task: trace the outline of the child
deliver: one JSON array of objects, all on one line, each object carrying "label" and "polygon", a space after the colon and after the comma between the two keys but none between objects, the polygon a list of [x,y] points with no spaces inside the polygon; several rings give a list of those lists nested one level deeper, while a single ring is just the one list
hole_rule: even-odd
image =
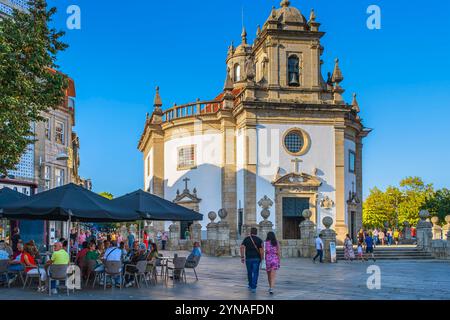
[{"label": "child", "polygon": [[358,244],[357,250],[358,258],[363,262],[364,262],[363,251],[362,244],[360,241]]}]

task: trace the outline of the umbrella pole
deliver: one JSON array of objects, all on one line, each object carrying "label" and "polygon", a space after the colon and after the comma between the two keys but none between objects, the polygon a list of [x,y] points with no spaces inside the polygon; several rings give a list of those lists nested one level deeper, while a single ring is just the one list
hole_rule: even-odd
[{"label": "umbrella pole", "polygon": [[69,263],[70,261],[70,256],[71,258],[70,249],[70,231],[71,219],[72,213],[73,212],[69,211],[69,218],[67,228],[67,232],[68,238],[67,242],[68,244],[67,249],[69,256]]}]

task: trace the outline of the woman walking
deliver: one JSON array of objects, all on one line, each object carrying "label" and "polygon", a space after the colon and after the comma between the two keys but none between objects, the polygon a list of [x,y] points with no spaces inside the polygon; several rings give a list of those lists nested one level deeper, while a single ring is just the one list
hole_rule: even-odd
[{"label": "woman walking", "polygon": [[274,233],[275,232],[269,232],[266,239],[265,246],[265,253],[266,269],[268,277],[269,287],[269,293],[273,295],[273,290],[275,283],[276,272],[280,267],[280,249],[279,244]]},{"label": "woman walking", "polygon": [[348,233],[344,242],[344,256],[346,260],[348,260],[352,261],[355,259],[355,255],[354,253],[352,240],[349,235]]}]

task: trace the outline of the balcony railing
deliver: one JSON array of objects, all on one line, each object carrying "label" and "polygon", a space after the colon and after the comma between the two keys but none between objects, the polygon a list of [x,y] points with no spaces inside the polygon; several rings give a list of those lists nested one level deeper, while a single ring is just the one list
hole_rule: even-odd
[{"label": "balcony railing", "polygon": [[178,106],[176,105],[169,109],[163,112],[162,121],[165,122],[171,121],[175,119],[184,118],[206,114],[213,114],[217,112],[222,108],[223,100],[213,100],[209,101],[198,101],[194,103],[190,103]]}]

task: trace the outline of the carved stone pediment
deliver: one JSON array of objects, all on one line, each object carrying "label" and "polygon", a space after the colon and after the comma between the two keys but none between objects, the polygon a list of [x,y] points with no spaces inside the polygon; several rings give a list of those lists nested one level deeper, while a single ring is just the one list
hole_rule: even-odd
[{"label": "carved stone pediment", "polygon": [[173,201],[173,202],[178,203],[198,203],[202,200],[201,199],[197,197],[197,194],[195,188],[193,193],[192,193],[188,190],[184,190],[183,193],[180,193],[177,189],[177,195]]},{"label": "carved stone pediment", "polygon": [[304,173],[290,173],[283,176],[277,178],[272,184],[277,187],[290,188],[317,188],[322,185],[322,181],[318,178],[314,176]]}]

